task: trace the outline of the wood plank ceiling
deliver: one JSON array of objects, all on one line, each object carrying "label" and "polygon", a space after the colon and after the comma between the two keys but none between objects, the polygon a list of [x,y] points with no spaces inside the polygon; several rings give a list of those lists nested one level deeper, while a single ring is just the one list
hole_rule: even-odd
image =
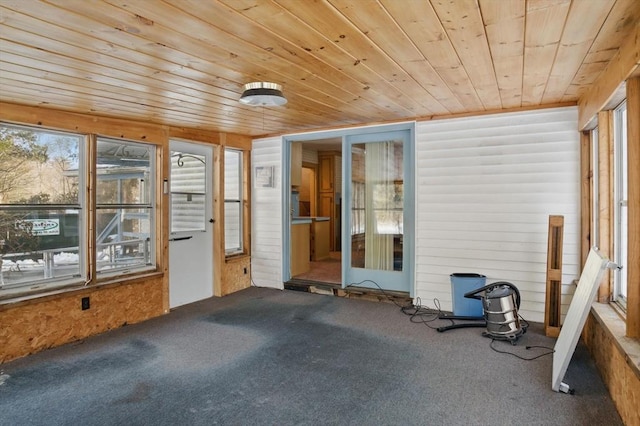
[{"label": "wood plank ceiling", "polygon": [[[640,0],[153,0],[0,0],[0,101],[167,124],[251,135],[271,134],[370,123],[576,102],[587,90],[617,52],[626,35],[640,21]],[[269,81],[281,84],[289,103],[283,107],[249,107],[238,102],[244,84],[253,81]]]}]

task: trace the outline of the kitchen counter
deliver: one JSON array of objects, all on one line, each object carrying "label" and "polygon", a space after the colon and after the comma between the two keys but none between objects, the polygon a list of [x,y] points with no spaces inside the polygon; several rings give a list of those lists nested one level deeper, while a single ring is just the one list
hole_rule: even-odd
[{"label": "kitchen counter", "polygon": [[324,221],[328,221],[331,219],[328,217],[318,217],[304,216],[300,216],[298,217],[293,217],[292,220],[292,224],[301,223],[311,223],[311,221],[318,221],[316,222]]},{"label": "kitchen counter", "polygon": [[312,222],[312,218],[308,217],[293,217],[292,220],[291,224],[293,225],[304,224],[311,224]]}]

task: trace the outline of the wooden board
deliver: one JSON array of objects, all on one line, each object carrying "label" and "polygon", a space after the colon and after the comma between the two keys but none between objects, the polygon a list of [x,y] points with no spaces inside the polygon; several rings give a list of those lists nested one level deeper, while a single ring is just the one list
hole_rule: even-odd
[{"label": "wooden board", "polygon": [[557,392],[562,391],[567,392],[571,389],[562,382],[572,356],[588,315],[592,303],[597,293],[599,284],[610,262],[596,251],[591,249],[570,306],[562,329],[554,347],[552,375],[552,389]]},{"label": "wooden board", "polygon": [[560,334],[561,318],[561,298],[562,276],[563,239],[564,223],[564,216],[552,216],[549,219],[548,243],[547,254],[547,266],[545,316],[545,334],[548,336],[556,337]]}]

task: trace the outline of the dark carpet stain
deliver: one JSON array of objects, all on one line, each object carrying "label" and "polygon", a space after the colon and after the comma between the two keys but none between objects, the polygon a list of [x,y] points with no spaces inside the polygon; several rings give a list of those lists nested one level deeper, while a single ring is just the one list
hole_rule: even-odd
[{"label": "dark carpet stain", "polygon": [[134,369],[156,357],[158,352],[155,346],[143,340],[137,339],[132,339],[110,348],[106,351],[88,353],[77,356],[71,356],[59,361],[54,360],[49,362],[35,363],[12,371],[9,379],[0,390],[0,394],[7,398],[19,396],[22,391],[44,390],[52,386],[57,387],[76,382],[80,376],[86,379],[129,369]]},{"label": "dark carpet stain", "polygon": [[151,393],[152,387],[149,383],[137,383],[136,385],[130,394],[123,398],[115,401],[115,404],[120,404],[139,403],[144,401],[148,399]]}]

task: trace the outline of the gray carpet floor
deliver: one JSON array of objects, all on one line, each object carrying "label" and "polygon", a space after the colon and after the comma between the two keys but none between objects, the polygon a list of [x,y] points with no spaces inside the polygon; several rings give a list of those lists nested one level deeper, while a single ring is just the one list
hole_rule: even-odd
[{"label": "gray carpet floor", "polygon": [[[210,299],[181,307],[164,316],[0,365],[0,425],[429,425],[620,425],[621,421],[586,349],[579,343],[564,380],[577,391],[573,396],[551,391],[552,355],[528,361],[494,351],[480,328],[466,328],[439,333],[422,323],[414,323],[396,305],[298,292],[253,288],[226,297]],[[533,323],[515,346],[503,341],[492,342],[495,348],[531,359],[547,350],[525,346],[554,346],[555,340],[545,337],[541,326]],[[444,320],[427,323],[432,326],[449,324]]]}]

